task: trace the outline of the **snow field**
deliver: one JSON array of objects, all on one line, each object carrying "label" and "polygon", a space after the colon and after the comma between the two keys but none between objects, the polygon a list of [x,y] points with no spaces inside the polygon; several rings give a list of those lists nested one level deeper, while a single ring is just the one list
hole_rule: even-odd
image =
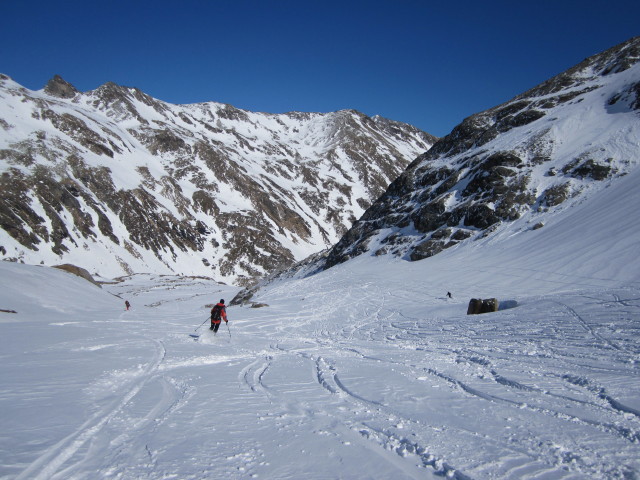
[{"label": "snow field", "polygon": [[[199,278],[139,274],[99,288],[65,272],[46,268],[0,262],[0,308],[16,310],[17,314],[1,313],[0,421],[0,479],[59,479],[346,478],[569,479],[633,478],[640,473],[640,399],[639,362],[640,282],[630,273],[637,261],[626,249],[592,257],[591,242],[619,242],[610,234],[573,236],[573,257],[568,257],[562,243],[549,242],[577,227],[569,221],[531,233],[526,256],[521,243],[528,233],[503,232],[490,241],[448,251],[417,263],[363,256],[309,278],[274,281],[252,300],[270,305],[263,308],[229,307],[230,326],[222,325],[216,337],[207,329],[208,305],[232,298],[239,289]],[[630,193],[623,189],[604,191],[599,214],[584,206],[594,230],[618,220],[614,202]],[[498,296],[503,309],[490,315],[466,316],[469,298]],[[636,227],[630,220],[615,232],[632,234]],[[124,311],[124,299],[131,301],[132,310]],[[196,342],[189,333],[202,333]],[[575,261],[585,267],[576,272]]]}]

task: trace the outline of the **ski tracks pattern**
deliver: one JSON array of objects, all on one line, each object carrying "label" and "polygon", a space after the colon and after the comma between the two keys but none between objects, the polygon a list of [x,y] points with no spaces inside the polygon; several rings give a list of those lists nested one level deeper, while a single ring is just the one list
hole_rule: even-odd
[{"label": "ski tracks pattern", "polygon": [[[631,452],[640,441],[640,428],[629,417],[640,419],[639,412],[614,396],[595,380],[565,373],[580,362],[580,372],[590,371],[582,364],[590,359],[583,355],[582,345],[600,344],[603,355],[614,353],[620,355],[621,369],[630,370],[623,364],[638,357],[636,352],[606,335],[606,325],[594,325],[567,302],[555,301],[550,318],[544,318],[528,332],[517,332],[517,311],[498,313],[469,324],[469,329],[453,330],[444,318],[419,316],[395,307],[388,291],[374,291],[366,285],[354,283],[334,293],[353,299],[353,304],[341,303],[343,310],[337,311],[329,304],[309,298],[294,320],[298,327],[310,325],[309,337],[293,334],[293,329],[282,328],[283,336],[269,346],[269,352],[260,352],[237,374],[240,386],[281,406],[286,414],[312,412],[318,397],[308,396],[302,404],[282,390],[282,365],[292,358],[301,358],[310,364],[314,382],[332,399],[330,409],[326,401],[317,410],[330,412],[360,438],[438,475],[460,479],[496,477],[505,479],[550,477],[572,479],[603,475],[613,478],[624,478],[628,467],[610,462],[615,453],[595,451],[591,443],[572,440],[572,434],[610,438],[616,445],[627,444]],[[392,386],[384,396],[371,396],[372,384],[354,376],[353,362],[362,362],[365,368],[375,368],[374,361],[414,383],[432,378],[436,388],[442,387],[454,392],[454,398],[475,397],[489,424],[499,427],[485,429],[447,421],[442,426],[422,415],[415,415],[394,409]],[[481,445],[469,461],[465,451],[446,450],[450,444]],[[613,300],[593,299],[601,304],[632,306],[633,302],[614,295]],[[543,425],[553,425],[559,432],[547,434]],[[460,346],[452,350],[439,347],[439,343]],[[375,344],[374,355],[366,353],[371,342]],[[521,371],[522,366],[531,366],[531,371]],[[383,378],[392,379],[388,372]]]},{"label": "ski tracks pattern", "polygon": [[[270,369],[277,368],[276,362],[284,357],[291,355],[312,363],[315,374],[315,380],[320,387],[329,394],[342,400],[347,407],[347,415],[341,414],[342,422],[366,442],[373,442],[384,450],[405,458],[414,457],[418,466],[422,468],[428,468],[435,474],[458,480],[470,480],[470,477],[459,471],[442,459],[430,453],[428,448],[413,439],[394,433],[392,425],[407,423],[406,419],[400,417],[384,404],[376,400],[366,398],[350,389],[340,378],[336,366],[323,356],[305,351],[290,351],[281,345],[277,344],[272,346],[275,353],[271,355],[263,355],[241,369],[238,378],[239,383],[254,393],[266,396],[271,403],[281,403],[284,411],[294,411],[303,412],[307,409],[292,406],[290,398],[279,394],[265,384],[265,376]],[[349,355],[367,358],[354,349],[346,349]],[[319,340],[318,345],[324,349],[328,346]],[[390,424],[382,428],[372,424]],[[344,412],[344,408],[338,410]]]},{"label": "ski tracks pattern", "polygon": [[[140,372],[135,375],[124,392],[118,398],[99,410],[73,432],[45,451],[16,477],[16,480],[34,480],[80,478],[95,478],[97,464],[101,465],[102,473],[105,478],[116,478],[130,462],[117,460],[123,456],[130,457],[133,444],[137,443],[142,431],[151,428],[155,428],[167,418],[188,396],[188,388],[172,379],[156,374],[166,355],[166,348],[161,340],[146,338],[154,344],[154,356]],[[158,381],[162,392],[155,404],[137,421],[118,421],[119,416],[127,415],[125,411],[134,401],[137,395],[151,383]],[[143,452],[148,462],[153,462],[153,454],[148,445],[144,445]],[[112,432],[106,432],[108,425],[118,422],[117,435]],[[110,452],[105,457],[104,451]],[[114,434],[115,438],[109,439]]]},{"label": "ski tracks pattern", "polygon": [[265,394],[267,396],[271,395],[269,388],[264,385],[263,380],[264,377],[271,364],[273,357],[268,355],[263,358],[259,358],[242,369],[238,375],[240,383],[246,385],[252,392]]},{"label": "ski tracks pattern", "polygon": [[[458,480],[470,480],[470,477],[461,472],[442,459],[430,453],[427,447],[414,440],[393,431],[392,425],[399,426],[413,421],[400,417],[383,403],[375,400],[365,398],[348,388],[340,379],[335,365],[327,362],[323,356],[315,358],[316,375],[318,383],[332,395],[338,395],[349,403],[353,404],[353,412],[351,416],[351,429],[359,433],[362,438],[373,441],[386,450],[394,453],[402,457],[416,456],[419,460],[422,467],[429,468],[437,475]],[[359,416],[361,411],[367,412],[370,419],[359,422],[352,421]],[[381,419],[383,423],[389,423],[389,428],[382,428],[373,426],[374,423],[380,423]]]},{"label": "ski tracks pattern", "polygon": [[[551,422],[580,427],[584,431],[595,430],[628,443],[632,450],[640,441],[640,428],[630,427],[629,416],[640,418],[640,412],[611,396],[606,389],[587,379],[575,379],[568,375],[560,376],[561,381],[582,388],[586,393],[579,398],[551,389],[523,383],[501,374],[488,358],[475,354],[467,357],[468,361],[480,367],[484,373],[474,372],[471,378],[480,378],[483,385],[488,379],[504,389],[489,388],[490,393],[452,375],[443,373],[432,367],[424,367],[423,372],[445,381],[460,391],[492,404],[504,405],[516,411],[530,412],[533,416],[548,417]],[[587,445],[562,446],[531,433],[531,437],[524,436],[522,441],[512,443],[508,436],[504,438],[485,436],[484,442],[496,444],[504,453],[504,466],[490,467],[488,471],[501,471],[503,478],[535,477],[551,472],[558,474],[558,467],[565,471],[562,477],[576,478],[583,473],[590,475],[605,474],[615,478],[626,476],[627,466],[609,464]],[[398,348],[431,349],[420,319],[407,317],[384,306],[385,301],[380,301],[379,307],[372,312],[373,322],[359,322],[359,337],[389,344],[396,343]],[[371,438],[402,455],[419,453],[424,465],[440,469],[443,462],[429,453],[428,448],[411,438],[393,432],[393,428],[368,427],[361,430],[367,438]],[[338,395],[356,404],[384,412],[391,418],[393,414],[388,407],[376,401],[369,400],[351,390],[341,381],[335,365],[329,364],[324,356],[316,359],[317,382],[331,394]],[[621,353],[621,363],[637,362],[637,353],[603,335],[574,309],[565,303],[556,302],[589,335],[605,349]],[[531,345],[531,358],[567,358],[553,347],[545,348],[541,342],[538,346]],[[544,325],[548,332],[542,331],[541,341],[547,334],[557,338],[566,327],[550,322]],[[469,332],[453,332],[460,337],[460,345],[476,344],[478,332]],[[446,466],[447,475],[468,478],[453,467]],[[549,377],[556,373],[534,370],[524,376],[539,375]],[[630,302],[614,295],[613,304],[632,306]],[[592,411],[596,414],[571,414],[571,403],[580,411]],[[518,351],[509,345],[507,359]],[[483,472],[483,467],[476,465],[472,471]],[[350,329],[349,339],[355,338],[355,329]],[[523,353],[528,354],[529,346],[523,345]],[[578,336],[575,343],[583,342],[585,338]],[[567,318],[566,314],[560,314],[558,318]],[[493,346],[487,350],[499,351]],[[337,335],[333,342],[341,340]]]}]

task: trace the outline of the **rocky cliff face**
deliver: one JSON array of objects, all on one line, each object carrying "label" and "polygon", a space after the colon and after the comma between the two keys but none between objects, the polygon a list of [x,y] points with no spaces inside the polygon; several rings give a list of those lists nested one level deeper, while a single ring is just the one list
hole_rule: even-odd
[{"label": "rocky cliff face", "polygon": [[595,56],[504,104],[467,118],[448,135],[440,140],[427,152],[417,158],[390,186],[382,197],[373,204],[329,253],[324,266],[329,267],[367,251],[376,255],[390,254],[413,260],[419,260],[455,246],[492,235],[508,222],[521,221],[523,232],[543,227],[546,215],[575,204],[587,192],[615,184],[615,179],[640,165],[640,36]]},{"label": "rocky cliff face", "polygon": [[412,126],[351,111],[320,114],[298,112],[277,115],[249,112],[219,103],[173,105],[155,99],[136,89],[109,83],[84,94],[57,75],[40,92],[25,89],[6,76],[0,74],[0,251],[5,259],[37,263],[75,263],[106,277],[141,271],[207,275],[226,281],[243,283],[332,245],[417,155],[429,149],[436,139]]}]

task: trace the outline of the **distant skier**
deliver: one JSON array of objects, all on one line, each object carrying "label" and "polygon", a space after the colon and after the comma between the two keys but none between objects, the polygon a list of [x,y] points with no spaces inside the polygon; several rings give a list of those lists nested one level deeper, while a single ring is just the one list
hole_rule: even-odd
[{"label": "distant skier", "polygon": [[447,292],[447,297],[452,298],[452,294],[449,292]]},{"label": "distant skier", "polygon": [[226,307],[224,303],[224,299],[221,299],[211,310],[211,323],[210,330],[213,330],[214,335],[218,330],[223,319],[227,324],[228,322],[226,311]]},{"label": "distant skier", "polygon": [[130,304],[128,300],[125,301],[125,306],[127,311],[129,310],[131,305]]}]

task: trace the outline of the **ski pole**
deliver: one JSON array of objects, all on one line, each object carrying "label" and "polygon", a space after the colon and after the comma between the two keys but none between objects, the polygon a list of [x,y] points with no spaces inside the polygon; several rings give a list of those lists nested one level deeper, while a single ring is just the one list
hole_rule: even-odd
[{"label": "ski pole", "polygon": [[194,331],[196,331],[203,325],[204,325],[209,318],[208,316]]},{"label": "ski pole", "polygon": [[226,323],[228,330],[228,332],[231,340],[231,336],[230,329],[227,321]]}]

